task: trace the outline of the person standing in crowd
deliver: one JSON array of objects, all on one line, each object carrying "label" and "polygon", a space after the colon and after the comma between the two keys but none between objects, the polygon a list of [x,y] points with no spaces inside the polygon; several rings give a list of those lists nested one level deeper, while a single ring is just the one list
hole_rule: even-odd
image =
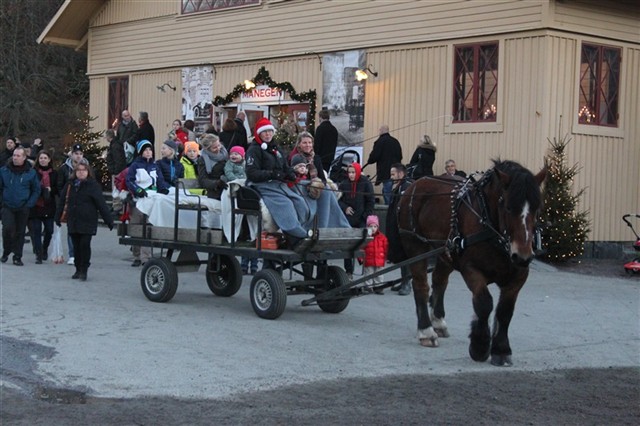
[{"label": "person standing in crowd", "polygon": [[109,145],[107,149],[106,163],[109,174],[113,177],[118,175],[123,170],[127,167],[125,150],[122,142],[117,138],[114,129],[107,129],[105,132],[104,138]]},{"label": "person standing in crowd", "polygon": [[315,132],[315,139],[313,149],[315,153],[319,156],[324,170],[329,172],[331,164],[335,156],[338,139],[338,132],[335,126],[330,121],[330,112],[324,108],[318,114],[321,121]]},{"label": "person standing in crowd", "polygon": [[[368,276],[377,272],[385,266],[388,250],[388,239],[379,229],[379,218],[375,215],[369,215],[366,219],[366,226],[369,230],[370,235],[373,237],[373,241],[369,242],[364,248],[364,275]],[[364,282],[363,284],[369,286],[382,284],[384,280],[384,275],[379,275]],[[380,295],[384,294],[384,288],[373,286],[373,292]]]},{"label": "person standing in crowd", "polygon": [[125,153],[129,153],[126,163],[127,167],[132,162],[135,157],[135,148],[137,140],[136,138],[138,131],[138,126],[128,110],[123,110],[121,114],[122,119],[117,125],[117,130],[116,135],[118,139],[123,146]]},{"label": "person standing in crowd", "polygon": [[[388,207],[386,219],[386,235],[389,241],[399,241],[399,232],[396,224],[397,218],[397,211],[398,205],[401,199],[402,195],[411,184],[412,180],[406,177],[406,169],[404,165],[400,163],[396,163],[391,166],[390,175],[392,182],[393,180],[392,200]],[[392,291],[398,291],[398,295],[408,295],[411,291],[411,273],[408,265],[401,267],[401,284],[391,288]],[[388,250],[388,260],[395,263],[405,259],[397,252],[402,248],[396,249],[394,245],[393,250]]]},{"label": "person standing in crowd", "polygon": [[114,223],[102,192],[102,187],[96,179],[87,159],[83,158],[75,164],[72,175],[63,189],[56,211],[55,220],[57,226],[61,226],[61,217],[66,205],[67,217],[67,228],[75,249],[75,272],[71,278],[86,281],[91,259],[91,239],[97,233],[98,211],[110,230],[113,230]]},{"label": "person standing in crowd", "polygon": [[187,141],[197,141],[196,135],[195,132],[195,123],[193,120],[189,119],[184,121],[183,126],[187,131],[187,137],[188,135]]},{"label": "person standing in crowd", "polygon": [[0,154],[0,167],[4,166],[10,159],[12,159],[13,152],[16,146],[16,141],[12,138],[7,138],[5,142],[5,150],[3,150]]},{"label": "person standing in crowd", "polygon": [[409,167],[413,169],[411,175],[414,180],[416,180],[424,176],[433,176],[433,166],[435,159],[435,154],[437,150],[435,143],[433,143],[428,135],[423,135],[418,146],[414,152],[410,161]]},{"label": "person standing in crowd", "polygon": [[136,145],[140,140],[145,140],[149,141],[153,145],[155,142],[155,133],[154,128],[149,121],[149,117],[148,112],[140,111],[138,121],[138,130],[136,134]]},{"label": "person standing in crowd", "polygon": [[237,133],[237,125],[233,119],[227,118],[224,122],[222,127],[222,131],[219,135],[220,141],[225,149],[228,150],[233,146],[237,145],[240,141],[236,141]]},{"label": "person standing in crowd", "polygon": [[26,142],[20,145],[24,150],[27,157],[27,161],[33,166],[35,165],[35,158],[32,153],[32,147],[30,143]]},{"label": "person standing in crowd", "polygon": [[[153,144],[147,140],[140,140],[137,145],[137,149],[138,155],[128,170],[126,183],[128,190],[134,195],[134,200],[130,210],[130,224],[140,224],[144,223],[144,215],[135,205],[135,201],[148,196],[148,191],[152,190],[165,195],[169,193],[168,186],[154,159]],[[132,246],[134,259],[131,266],[136,267],[140,266],[150,258],[151,254],[149,247]]]},{"label": "person standing in crowd", "polygon": [[183,127],[181,120],[177,119],[172,122],[172,129],[169,135],[177,144],[182,145],[188,141],[188,130]]},{"label": "person standing in crowd", "polygon": [[13,264],[17,266],[23,266],[22,258],[26,227],[29,217],[29,210],[35,205],[40,193],[40,184],[36,172],[28,161],[24,148],[19,146],[13,149],[12,159],[0,168],[0,204],[2,208],[1,218],[2,222],[3,252],[0,261],[6,263],[10,254],[13,253]]},{"label": "person standing in crowd", "polygon": [[170,186],[175,186],[176,180],[184,178],[184,167],[181,162],[177,158],[177,153],[178,147],[175,141],[169,139],[164,142],[161,148],[161,154],[162,158],[157,162],[158,167],[166,183]]},{"label": "person standing in crowd", "polygon": [[383,187],[382,191],[385,205],[387,205],[391,202],[392,183],[390,176],[390,169],[392,164],[401,162],[403,157],[402,153],[402,149],[398,140],[393,137],[389,134],[389,125],[383,124],[379,130],[379,137],[375,142],[366,164],[376,164],[376,186],[382,183]]},{"label": "person standing in crowd", "polygon": [[[83,157],[83,150],[81,144],[73,144],[70,155],[64,163],[60,167],[57,172],[57,187],[58,193],[62,198],[63,194],[63,189],[72,175],[75,166]],[[67,231],[68,253],[69,258],[67,263],[70,265],[74,265],[74,249],[72,240]]]},{"label": "person standing in crowd", "polygon": [[466,178],[466,173],[457,169],[455,161],[452,159],[450,159],[445,162],[445,173],[440,176],[450,177],[457,176],[462,178]]},{"label": "person standing in crowd", "polygon": [[[352,227],[357,228],[364,228],[366,225],[366,218],[373,214],[375,201],[373,191],[373,186],[367,177],[362,175],[360,163],[354,162],[347,169],[347,178],[339,184],[339,190],[343,194],[339,201],[339,206]],[[344,259],[344,268],[351,280],[355,269],[353,259]]]},{"label": "person standing in crowd", "polygon": [[228,158],[228,152],[222,144],[218,136],[211,134],[207,134],[201,138],[203,150],[196,164],[199,187],[205,189],[208,197],[220,200],[222,192],[227,186],[226,179],[224,171],[226,162]]},{"label": "person standing in crowd", "polygon": [[236,145],[240,146],[246,151],[248,147],[248,138],[247,131],[245,127],[246,113],[243,111],[238,111],[234,120],[236,127],[236,138],[238,139],[238,143]]},{"label": "person standing in crowd", "polygon": [[56,198],[58,195],[56,184],[57,180],[57,172],[52,166],[52,158],[50,152],[43,150],[39,152],[35,166],[36,172],[39,178],[41,192],[34,207],[30,210],[30,227],[33,246],[36,256],[36,264],[42,264],[43,260],[48,260],[48,250],[50,242],[52,238],[55,212],[56,212]]}]

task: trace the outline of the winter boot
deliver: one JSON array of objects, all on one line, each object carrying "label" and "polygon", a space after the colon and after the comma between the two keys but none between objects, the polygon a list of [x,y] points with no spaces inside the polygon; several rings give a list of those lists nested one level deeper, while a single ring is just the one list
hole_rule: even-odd
[{"label": "winter boot", "polygon": [[36,259],[35,263],[38,264],[42,264],[43,262],[41,250],[36,253]]},{"label": "winter boot", "polygon": [[87,275],[88,267],[81,267],[80,270],[78,279],[81,281],[86,281],[87,279]]},{"label": "winter boot", "polygon": [[409,295],[411,292],[411,283],[409,282],[403,282],[399,290],[398,291],[398,295],[405,296],[405,295]]},{"label": "winter boot", "polygon": [[79,279],[80,277],[80,268],[78,267],[77,266],[74,274],[73,274],[71,278],[74,279]]},{"label": "winter boot", "polygon": [[41,258],[43,261],[47,261],[48,259],[48,251],[49,245],[47,244],[48,245],[44,245],[42,249]]}]

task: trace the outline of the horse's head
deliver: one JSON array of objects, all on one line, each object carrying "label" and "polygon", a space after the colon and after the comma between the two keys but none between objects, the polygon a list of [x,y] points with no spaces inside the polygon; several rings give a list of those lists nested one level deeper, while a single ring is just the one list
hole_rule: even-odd
[{"label": "horse's head", "polygon": [[501,192],[498,197],[498,210],[500,231],[507,240],[510,257],[513,263],[520,266],[527,266],[533,258],[534,254],[533,248],[537,215],[541,207],[541,192],[540,187],[546,176],[546,169],[544,168],[535,176],[528,170],[513,161],[494,161],[497,179],[501,188]]}]

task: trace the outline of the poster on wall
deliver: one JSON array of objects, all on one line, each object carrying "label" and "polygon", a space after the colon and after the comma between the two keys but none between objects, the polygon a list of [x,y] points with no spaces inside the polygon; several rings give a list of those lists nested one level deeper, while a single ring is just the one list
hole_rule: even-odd
[{"label": "poster on wall", "polygon": [[361,145],[364,137],[364,129],[365,81],[359,82],[355,76],[355,70],[366,68],[366,55],[364,50],[354,50],[323,55],[323,89],[322,108],[330,111],[330,120],[337,129],[339,135],[338,146],[348,146]]},{"label": "poster on wall", "polygon": [[182,68],[182,120],[193,120],[195,123],[195,133],[203,133],[212,122],[213,108],[212,102],[213,96],[213,67],[209,66],[201,66],[197,67]]}]

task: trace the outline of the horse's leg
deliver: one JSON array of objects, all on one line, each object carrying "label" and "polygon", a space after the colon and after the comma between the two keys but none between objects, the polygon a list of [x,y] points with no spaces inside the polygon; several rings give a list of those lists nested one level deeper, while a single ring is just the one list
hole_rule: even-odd
[{"label": "horse's leg", "polygon": [[412,284],[418,322],[418,331],[417,336],[422,346],[431,347],[438,347],[437,335],[432,326],[429,316],[428,308],[429,286],[427,278],[427,261],[423,260],[410,265],[412,277]]},{"label": "horse's leg", "polygon": [[432,274],[432,293],[430,299],[430,304],[431,308],[430,317],[433,327],[439,337],[450,337],[445,319],[444,296],[448,284],[449,276],[453,270],[453,268],[450,262],[438,258],[435,268]]},{"label": "horse's leg", "polygon": [[491,339],[488,321],[490,315],[493,308],[493,299],[488,289],[486,279],[477,271],[462,273],[468,288],[472,291],[473,295],[472,301],[475,315],[471,323],[469,354],[474,361],[485,361],[489,358]]},{"label": "horse's leg", "polygon": [[501,287],[499,299],[494,317],[493,331],[491,347],[491,364],[497,366],[512,366],[512,361],[511,357],[512,353],[509,342],[508,333],[510,322],[512,318],[517,298],[520,290],[524,283],[524,279],[522,282],[512,283],[505,287]]}]

